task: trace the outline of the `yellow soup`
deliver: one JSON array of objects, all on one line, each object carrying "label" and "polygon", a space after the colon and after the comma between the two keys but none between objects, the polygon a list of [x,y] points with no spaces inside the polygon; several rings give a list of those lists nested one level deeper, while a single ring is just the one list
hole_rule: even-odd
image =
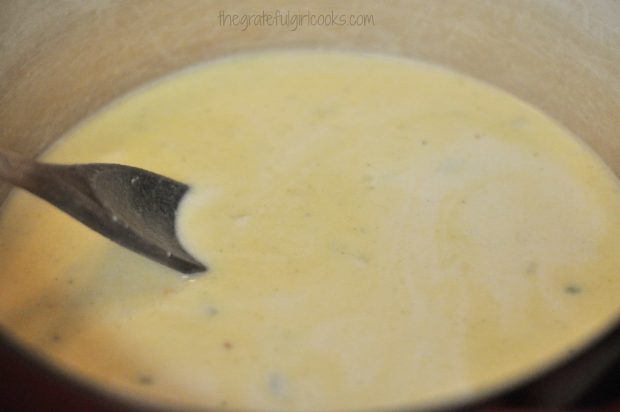
[{"label": "yellow soup", "polygon": [[0,323],[11,333],[66,368],[108,388],[168,405],[287,411],[349,410],[427,405],[487,391],[525,375],[572,351],[618,314],[620,291],[620,192],[612,174],[585,146],[541,113],[505,93],[443,69],[398,58],[338,52],[289,51],[240,56],[197,67],[143,88],[88,119],[48,152],[46,161],[70,163],[97,162],[123,163],[152,170],[192,185],[179,211],[178,230],[186,247],[212,268],[203,276],[185,277],[107,241],[28,193],[15,193],[3,211],[0,226]]}]

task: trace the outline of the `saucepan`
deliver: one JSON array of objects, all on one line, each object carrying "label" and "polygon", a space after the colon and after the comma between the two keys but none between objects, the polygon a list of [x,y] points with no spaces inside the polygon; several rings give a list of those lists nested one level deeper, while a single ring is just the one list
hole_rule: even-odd
[{"label": "saucepan", "polygon": [[[394,54],[439,64],[502,88],[547,113],[580,138],[603,159],[614,173],[620,175],[620,4],[614,0],[585,1],[537,0],[466,1],[462,0],[345,1],[291,1],[101,0],[45,2],[34,0],[0,2],[0,146],[35,157],[72,126],[112,100],[138,86],[186,66],[234,53],[279,48],[329,48]],[[620,375],[620,333],[617,325],[610,324],[570,357],[554,361],[522,381],[506,383],[498,392],[483,394],[462,402],[443,405],[441,409],[473,409],[483,407],[573,407],[595,405],[620,397],[615,381]],[[103,391],[49,364],[42,356],[30,352],[5,332],[1,332],[1,400],[26,407],[86,410],[142,410],[146,405]],[[332,16],[315,21],[291,18],[292,14]],[[333,15],[354,16],[357,20],[342,24],[334,23]],[[280,13],[280,21],[268,23],[262,15]],[[7,196],[9,187],[0,185],[0,204]]]}]

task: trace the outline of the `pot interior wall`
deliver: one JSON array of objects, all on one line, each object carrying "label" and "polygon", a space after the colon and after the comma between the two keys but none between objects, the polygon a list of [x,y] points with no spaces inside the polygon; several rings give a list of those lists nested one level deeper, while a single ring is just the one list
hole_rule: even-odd
[{"label": "pot interior wall", "polygon": [[[361,1],[355,2],[323,1],[312,3],[281,1],[235,3],[182,0],[171,2],[119,2],[108,0],[85,2],[41,2],[34,0],[4,3],[0,21],[0,144],[33,156],[81,119],[115,97],[145,82],[190,64],[233,52],[273,47],[320,47],[343,48],[400,54],[439,63],[484,80],[511,92],[542,109],[589,143],[616,172],[620,172],[620,140],[616,132],[620,126],[620,75],[620,33],[615,28],[620,24],[620,5],[612,0],[595,2],[529,1],[514,2],[426,1]],[[374,25],[329,27],[305,25],[293,31],[291,27],[221,26],[220,14],[252,14],[277,10],[294,12],[372,14]]]}]

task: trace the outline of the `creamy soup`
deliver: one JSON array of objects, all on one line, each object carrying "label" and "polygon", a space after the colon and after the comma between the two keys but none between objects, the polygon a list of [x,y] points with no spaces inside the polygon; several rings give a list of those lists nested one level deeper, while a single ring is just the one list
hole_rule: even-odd
[{"label": "creamy soup", "polygon": [[3,209],[0,224],[0,321],[5,330],[63,367],[103,387],[162,404],[255,410],[308,411],[370,409],[429,405],[447,399],[465,398],[507,384],[569,354],[620,312],[620,194],[613,174],[580,142],[537,110],[494,88],[440,68],[394,57],[315,51],[240,55],[188,70],[145,87],[86,120],[46,153],[46,161],[65,163],[110,162],[146,168],[192,185],[182,204],[176,225],[185,247],[211,267],[208,273],[187,277],[118,247],[30,194],[15,192]]}]

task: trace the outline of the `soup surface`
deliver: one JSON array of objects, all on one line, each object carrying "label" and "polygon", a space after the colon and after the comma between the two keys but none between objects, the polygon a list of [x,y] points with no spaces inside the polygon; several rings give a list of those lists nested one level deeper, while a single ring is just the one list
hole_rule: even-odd
[{"label": "soup surface", "polygon": [[525,375],[572,351],[618,314],[620,285],[620,195],[616,180],[604,165],[576,139],[533,108],[500,91],[444,69],[394,57],[315,51],[289,51],[237,56],[187,70],[137,91],[83,122],[45,154],[46,161],[70,163],[105,162],[128,164],[152,170],[192,185],[179,213],[178,229],[186,247],[212,268],[204,275],[185,277],[109,242],[28,193],[14,193],[3,210],[0,223],[0,323],[6,330],[64,367],[110,389],[172,405],[258,410],[344,410],[426,405],[486,391]]}]

